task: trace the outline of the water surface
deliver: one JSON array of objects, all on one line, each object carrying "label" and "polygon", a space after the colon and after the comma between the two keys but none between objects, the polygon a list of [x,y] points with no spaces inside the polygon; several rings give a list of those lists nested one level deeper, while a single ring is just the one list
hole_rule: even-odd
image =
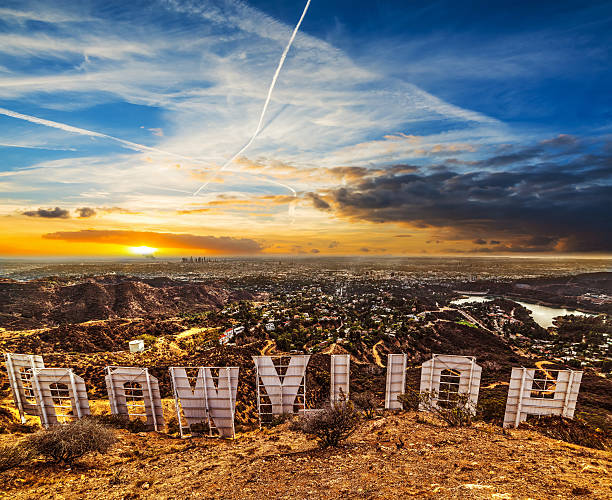
[{"label": "water surface", "polygon": [[[587,316],[592,316],[589,314],[569,309],[552,307],[525,302],[512,299],[508,299],[513,301],[528,309],[530,312],[535,322],[543,328],[547,328],[553,325],[553,318],[560,316],[572,315]],[[450,305],[460,305],[468,303],[482,303],[494,300],[494,297],[478,295],[476,296],[467,296],[451,301]]]}]

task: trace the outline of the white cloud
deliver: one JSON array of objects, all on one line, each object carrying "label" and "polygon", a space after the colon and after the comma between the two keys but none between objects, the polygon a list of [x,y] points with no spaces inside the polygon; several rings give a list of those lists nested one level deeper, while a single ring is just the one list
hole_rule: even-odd
[{"label": "white cloud", "polygon": [[[0,54],[23,58],[22,64],[8,68],[10,73],[0,74],[0,99],[25,103],[30,116],[11,104],[8,115],[66,132],[66,137],[37,128],[40,141],[52,148],[75,148],[74,133],[117,142],[139,151],[132,155],[94,157],[43,163],[15,177],[43,188],[53,184],[80,185],[78,194],[59,189],[48,196],[83,198],[85,193],[106,193],[110,201],[148,204],[147,195],[168,205],[180,205],[185,192],[193,192],[201,180],[193,177],[191,168],[219,165],[247,142],[256,124],[275,66],[293,28],[237,0],[193,1],[168,0],[137,16],[103,17],[107,11],[83,8],[79,15],[46,9],[43,22],[52,24],[54,29],[38,33],[18,29],[0,36]],[[501,133],[501,125],[485,115],[447,103],[412,84],[389,77],[382,69],[361,66],[333,45],[305,33],[298,33],[279,80],[261,133],[248,153],[252,159],[276,160],[304,167],[409,159],[410,150],[398,148],[391,157],[379,144],[385,135],[398,132],[418,135],[420,122],[438,122],[449,143],[468,131],[477,131],[483,140]],[[162,111],[163,134],[152,136],[157,141],[154,148],[129,140],[124,129],[118,116],[116,131],[104,126],[74,127],[68,118],[60,122],[43,121],[32,110],[37,107],[63,110],[70,117],[91,106],[119,101],[156,107]],[[231,170],[225,177],[225,189],[248,190],[237,180],[276,190],[300,189],[292,184],[285,189],[254,177],[233,179]],[[10,15],[15,19],[36,19],[27,5],[22,12],[13,8]],[[5,141],[11,124],[1,121],[0,139]],[[90,154],[82,137],[77,148],[85,154]],[[160,123],[142,123],[145,129],[156,130]],[[35,177],[52,168],[53,176]],[[295,6],[297,19],[303,5]],[[182,159],[172,158],[163,151],[173,153]],[[145,158],[155,152],[152,164]],[[159,199],[160,190],[171,190]],[[180,170],[171,166],[179,161]],[[199,163],[185,158],[199,158]]]}]

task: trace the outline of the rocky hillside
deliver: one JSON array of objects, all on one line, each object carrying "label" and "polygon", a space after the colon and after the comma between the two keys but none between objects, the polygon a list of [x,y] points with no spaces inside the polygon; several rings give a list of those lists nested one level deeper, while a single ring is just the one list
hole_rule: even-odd
[{"label": "rocky hillside", "polygon": [[105,276],[88,278],[77,282],[56,278],[47,278],[22,282],[10,280],[0,280],[0,326],[9,329],[22,329],[69,323],[78,323],[99,319],[169,316],[187,312],[198,312],[213,308],[220,308],[230,301],[253,298],[251,294],[244,292],[236,292],[224,288],[210,286],[195,282],[185,282],[164,278],[144,280],[119,276]]},{"label": "rocky hillside", "polygon": [[[0,497],[9,498],[133,499],[144,498],[168,499],[175,498],[245,499],[250,498],[324,498],[329,499],[352,498],[375,499],[404,498],[467,499],[539,499],[562,498],[608,499],[612,492],[609,479],[612,472],[612,456],[608,453],[558,441],[527,430],[504,431],[498,427],[482,424],[467,428],[450,428],[407,412],[398,414],[388,413],[360,424],[358,430],[342,448],[319,449],[314,442],[289,430],[287,424],[274,428],[240,433],[234,441],[205,438],[182,440],[155,433],[130,434],[119,430],[120,440],[108,456],[90,456],[73,468],[48,465],[36,462],[22,468],[0,473]],[[16,437],[0,435],[0,444]]]}]

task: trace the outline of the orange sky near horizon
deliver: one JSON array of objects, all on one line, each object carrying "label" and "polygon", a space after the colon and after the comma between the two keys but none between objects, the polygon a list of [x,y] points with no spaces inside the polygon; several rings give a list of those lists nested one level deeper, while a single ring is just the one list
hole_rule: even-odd
[{"label": "orange sky near horizon", "polygon": [[[0,232],[4,235],[0,243],[0,257],[122,257],[139,255],[131,247],[149,246],[155,249],[154,256],[167,257],[191,255],[204,256],[237,255],[394,255],[414,256],[419,255],[452,255],[465,256],[520,255],[510,252],[479,252],[479,247],[469,240],[442,241],[433,239],[444,235],[444,231],[437,228],[410,228],[396,224],[382,224],[344,221],[330,218],[327,222],[302,220],[290,224],[279,222],[263,227],[246,223],[238,218],[230,225],[216,226],[210,217],[208,228],[188,223],[178,228],[169,217],[160,217],[155,224],[149,216],[147,222],[136,224],[133,215],[100,216],[89,218],[48,219],[14,214],[0,217]],[[530,255],[542,257],[560,255],[548,253],[535,253]],[[589,255],[593,257],[608,257],[604,254]]]}]

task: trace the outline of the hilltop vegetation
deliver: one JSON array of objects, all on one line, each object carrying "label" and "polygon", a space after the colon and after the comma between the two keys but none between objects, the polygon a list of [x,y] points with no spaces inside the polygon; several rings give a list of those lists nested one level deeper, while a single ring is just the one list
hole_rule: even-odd
[{"label": "hilltop vegetation", "polygon": [[449,428],[429,419],[416,418],[415,413],[388,413],[362,423],[343,447],[322,449],[314,441],[288,429],[288,423],[275,428],[242,433],[233,441],[199,438],[184,441],[155,433],[140,435],[118,430],[120,442],[106,455],[86,458],[72,470],[38,462],[0,474],[0,489],[12,498],[57,498],[63,496],[77,499],[172,498],[367,498],[371,499],[398,498],[485,499],[570,498],[606,499],[610,494],[609,476],[612,466],[611,454],[551,439],[527,430],[502,432],[500,428],[482,424],[468,428]]}]

